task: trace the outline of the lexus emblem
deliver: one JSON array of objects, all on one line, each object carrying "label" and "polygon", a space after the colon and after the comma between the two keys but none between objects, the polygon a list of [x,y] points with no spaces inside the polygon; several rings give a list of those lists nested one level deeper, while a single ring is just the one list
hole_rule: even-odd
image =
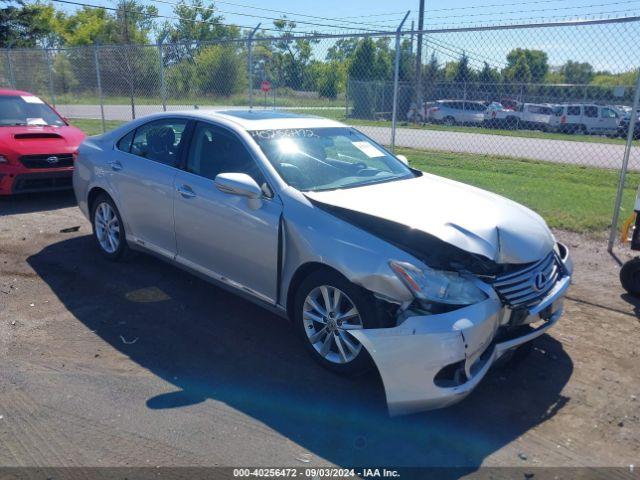
[{"label": "lexus emblem", "polygon": [[547,284],[548,280],[546,275],[542,272],[539,272],[535,275],[534,280],[534,288],[536,291],[540,291],[544,289],[544,288]]},{"label": "lexus emblem", "polygon": [[57,164],[59,162],[59,158],[56,156],[51,156],[46,158],[46,162],[50,164],[51,165]]}]

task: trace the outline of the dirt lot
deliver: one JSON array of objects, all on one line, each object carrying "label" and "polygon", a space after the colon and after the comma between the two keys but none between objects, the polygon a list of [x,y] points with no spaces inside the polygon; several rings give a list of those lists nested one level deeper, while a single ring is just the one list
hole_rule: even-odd
[{"label": "dirt lot", "polygon": [[[385,415],[383,393],[377,375],[350,381],[324,371],[308,357],[287,322],[153,258],[141,254],[125,264],[112,264],[102,259],[93,245],[88,224],[74,205],[73,195],[63,194],[0,200],[0,359],[0,466],[77,466],[234,465],[457,465],[473,470],[478,466],[624,466],[640,463],[640,304],[624,296],[617,278],[617,266],[607,254],[602,239],[556,232],[572,249],[576,264],[575,282],[566,305],[566,315],[550,335],[540,337],[532,354],[519,365],[493,370],[470,398],[450,409],[391,419]],[[61,233],[61,229],[80,226],[77,232]]]}]

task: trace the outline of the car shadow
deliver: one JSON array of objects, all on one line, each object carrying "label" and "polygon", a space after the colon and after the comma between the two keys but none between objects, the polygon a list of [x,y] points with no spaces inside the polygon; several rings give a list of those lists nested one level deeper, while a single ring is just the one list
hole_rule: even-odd
[{"label": "car shadow", "polygon": [[20,194],[9,196],[0,196],[0,216],[4,216],[54,210],[71,207],[77,204],[75,196],[72,190],[67,190],[63,191],[44,192]]},{"label": "car shadow", "polygon": [[527,359],[513,366],[493,369],[477,389],[463,402],[447,409],[394,418],[387,416],[382,386],[377,373],[354,379],[339,377],[317,365],[307,353],[288,322],[252,304],[149,256],[139,255],[126,263],[110,263],[100,256],[90,236],[79,236],[50,245],[28,259],[28,263],[47,284],[71,313],[97,335],[132,361],[175,386],[175,390],[146,400],[148,409],[176,409],[213,399],[251,416],[319,457],[342,466],[456,466],[472,472],[491,454],[558,412],[570,400],[560,393],[572,374],[573,363],[558,341],[545,334]]}]

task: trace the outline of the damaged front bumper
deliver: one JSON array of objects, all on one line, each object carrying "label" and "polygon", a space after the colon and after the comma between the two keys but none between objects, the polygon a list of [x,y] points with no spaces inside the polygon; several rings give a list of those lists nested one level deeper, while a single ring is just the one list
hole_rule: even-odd
[{"label": "damaged front bumper", "polygon": [[570,284],[572,269],[571,259],[566,247],[562,246],[563,252],[561,260],[565,271],[545,297],[527,310],[524,319],[518,314],[518,325],[529,324],[530,328],[525,334],[509,335],[514,312],[495,295],[482,302],[450,312],[441,314],[410,316],[398,326],[390,328],[355,330],[350,331],[368,351],[380,373],[385,391],[390,415],[398,415],[449,406],[465,398],[480,382],[495,361],[507,352],[542,335],[558,321],[563,312],[563,298]]}]

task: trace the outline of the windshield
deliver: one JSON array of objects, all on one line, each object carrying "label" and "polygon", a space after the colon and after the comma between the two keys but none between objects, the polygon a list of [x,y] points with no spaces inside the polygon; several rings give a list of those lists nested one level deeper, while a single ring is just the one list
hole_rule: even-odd
[{"label": "windshield", "polygon": [[32,125],[37,126],[44,126],[48,125],[61,126],[66,125],[62,118],[38,97],[37,96],[0,96],[0,126]]},{"label": "windshield", "polygon": [[249,132],[286,183],[302,191],[319,191],[353,187],[414,177],[413,173],[407,166],[356,130],[345,127],[332,128],[262,130]]}]

